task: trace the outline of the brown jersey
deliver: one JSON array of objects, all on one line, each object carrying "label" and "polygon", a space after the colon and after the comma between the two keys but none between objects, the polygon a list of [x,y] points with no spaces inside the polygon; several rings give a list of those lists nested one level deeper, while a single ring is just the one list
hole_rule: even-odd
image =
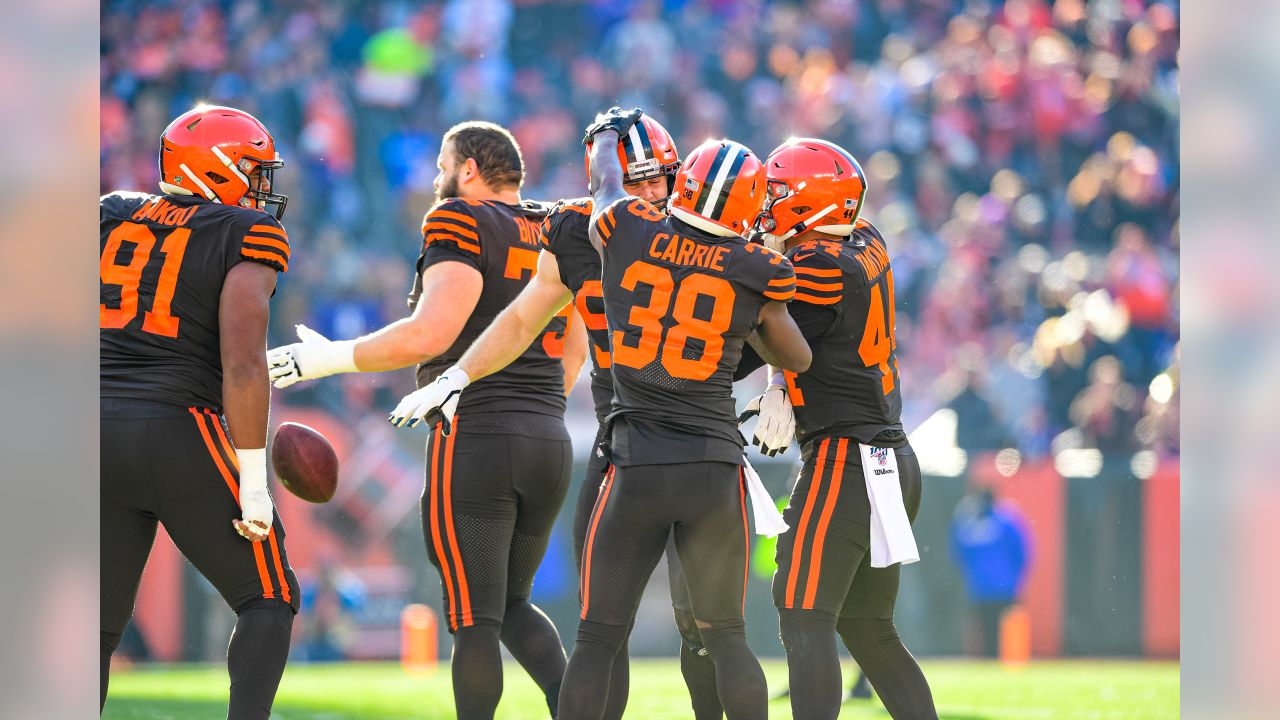
[{"label": "brown jersey", "polygon": [[832,317],[819,337],[808,337],[813,353],[812,365],[804,374],[785,373],[795,415],[798,439],[802,445],[818,437],[839,434],[868,443],[884,430],[901,430],[901,398],[896,349],[893,275],[885,242],[875,226],[861,219],[847,241],[811,241],[795,246],[786,254],[795,267],[797,289],[790,311],[802,327],[815,325],[806,319],[806,313]]},{"label": "brown jersey", "polygon": [[667,216],[640,198],[625,198],[616,202],[598,218],[596,230],[603,242],[603,295],[611,342],[614,388],[612,448],[613,460],[618,466],[716,461],[740,464],[744,442],[738,430],[732,389],[733,377],[747,336],[756,329],[761,308],[769,301],[789,301],[796,289],[792,264],[776,253],[738,237],[715,237]]},{"label": "brown jersey", "polygon": [[273,216],[257,210],[216,203],[193,196],[116,192],[100,198],[100,397],[151,401],[183,407],[197,406],[222,411],[222,385],[219,309],[223,282],[230,268],[243,261],[258,262],[281,272],[287,271],[291,251],[285,230]]},{"label": "brown jersey", "polygon": [[[416,265],[416,276],[408,302],[411,310],[415,308],[422,292],[422,272],[440,262],[461,262],[474,268],[483,275],[483,292],[456,340],[446,352],[420,365],[416,373],[419,386],[428,384],[459,360],[463,353],[521,291],[536,273],[538,254],[541,250],[540,231],[547,207],[531,202],[513,206],[491,201],[448,199],[435,206],[423,219],[423,249]],[[482,413],[532,412],[562,418],[565,407],[562,355],[567,322],[564,314],[554,318],[547,328],[515,361],[500,371],[472,383],[459,401],[459,414],[464,416]],[[449,307],[433,308],[432,312],[451,312]]]},{"label": "brown jersey", "polygon": [[611,409],[613,389],[609,335],[601,286],[601,258],[588,237],[589,218],[592,208],[592,201],[589,197],[562,201],[553,207],[543,224],[542,241],[545,250],[556,257],[561,281],[574,295],[574,306],[584,322],[592,352],[592,394],[598,422],[603,424]]}]

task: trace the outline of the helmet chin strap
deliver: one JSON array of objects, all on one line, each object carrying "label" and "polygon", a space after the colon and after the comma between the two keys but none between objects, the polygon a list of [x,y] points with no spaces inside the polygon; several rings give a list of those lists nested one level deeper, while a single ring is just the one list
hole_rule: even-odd
[{"label": "helmet chin strap", "polygon": [[814,212],[804,218],[783,235],[779,236],[764,234],[765,245],[779,252],[784,252],[785,242],[797,234],[806,230],[819,219],[827,215],[836,209],[836,204],[831,204]]}]

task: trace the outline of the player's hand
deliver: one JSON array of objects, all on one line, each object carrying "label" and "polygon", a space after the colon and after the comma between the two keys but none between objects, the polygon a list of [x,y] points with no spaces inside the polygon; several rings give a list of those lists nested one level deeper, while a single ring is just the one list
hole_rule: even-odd
[{"label": "player's hand", "polygon": [[467,373],[455,365],[447,370],[433,382],[405,396],[388,417],[389,422],[398,427],[415,427],[421,422],[425,421],[427,427],[434,426],[438,422],[442,424],[443,434],[447,436],[451,434],[461,393],[470,383]]},{"label": "player's hand", "polygon": [[357,370],[354,360],[354,341],[333,341],[299,323],[295,329],[300,342],[271,349],[267,353],[269,376],[275,387],[283,389],[301,380],[309,380]]},{"label": "player's hand", "polygon": [[783,385],[770,385],[766,391],[749,402],[743,415],[748,418],[752,414],[759,415],[752,442],[759,447],[762,454],[771,457],[784,453],[788,449],[795,432],[795,419],[792,405]]},{"label": "player's hand", "polygon": [[236,451],[240,477],[239,486],[239,501],[242,519],[233,519],[233,526],[237,533],[251,542],[259,542],[266,539],[271,531],[274,515],[274,507],[267,485],[266,457],[265,449]]},{"label": "player's hand", "polygon": [[634,124],[643,116],[643,109],[635,108],[625,111],[618,106],[614,106],[607,111],[597,114],[594,121],[586,128],[583,140],[583,145],[589,145],[596,134],[608,130],[614,130],[621,137],[626,135]]}]

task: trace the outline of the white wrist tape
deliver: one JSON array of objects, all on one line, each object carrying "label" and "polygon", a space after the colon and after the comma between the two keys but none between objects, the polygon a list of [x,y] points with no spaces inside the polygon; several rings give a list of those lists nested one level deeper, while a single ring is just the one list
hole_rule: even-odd
[{"label": "white wrist tape", "polygon": [[325,371],[324,375],[358,372],[354,357],[356,340],[331,341],[325,348],[319,361]]},{"label": "white wrist tape", "polygon": [[236,449],[236,454],[240,478],[239,484],[241,488],[256,489],[265,488],[267,484],[266,459],[266,448],[256,449]]},{"label": "white wrist tape", "polygon": [[779,370],[774,372],[770,377],[768,385],[768,389],[787,387],[784,372]]}]

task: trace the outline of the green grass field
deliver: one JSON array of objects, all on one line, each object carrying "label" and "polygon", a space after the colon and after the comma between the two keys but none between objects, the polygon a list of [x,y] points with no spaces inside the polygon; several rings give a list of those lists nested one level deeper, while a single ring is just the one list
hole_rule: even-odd
[{"label": "green grass field", "polygon": [[[1176,662],[1078,661],[1039,662],[1011,672],[994,663],[943,660],[923,663],[943,720],[1003,720],[1166,719],[1179,717],[1179,676]],[[447,665],[426,677],[409,677],[395,664],[290,665],[274,707],[273,720],[429,720],[453,718]],[[189,720],[225,718],[226,676],[223,667],[182,665],[137,668],[113,673],[110,698],[103,717],[107,720]],[[675,660],[635,660],[627,717],[648,720],[691,717],[686,692]],[[506,686],[498,717],[505,720],[542,719],[548,717],[540,693],[519,667],[508,664],[505,675]],[[888,718],[877,700],[845,702],[841,718]],[[782,687],[787,671],[783,661],[764,662],[772,691]],[[786,700],[771,702],[772,718],[791,718]]]}]

